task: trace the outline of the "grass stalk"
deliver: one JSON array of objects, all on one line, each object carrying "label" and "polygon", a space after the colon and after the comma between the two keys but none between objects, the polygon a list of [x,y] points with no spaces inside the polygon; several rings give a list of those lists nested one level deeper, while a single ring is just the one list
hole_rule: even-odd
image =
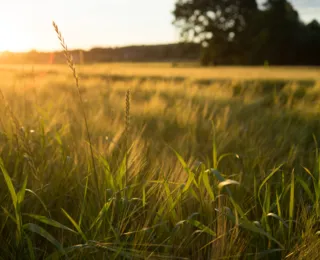
[{"label": "grass stalk", "polygon": [[98,195],[99,198],[101,198],[100,195],[98,176],[98,175],[95,164],[94,154],[93,149],[90,132],[89,129],[87,117],[83,100],[80,89],[79,83],[79,79],[78,75],[76,71],[75,64],[72,56],[68,49],[67,44],[66,44],[61,32],[60,31],[58,26],[53,20],[53,26],[57,35],[64,52],[67,62],[67,63],[73,74],[77,91],[81,106],[81,111],[85,124],[85,126],[87,137],[89,144],[92,163],[94,174],[96,188]]},{"label": "grass stalk", "polygon": [[129,140],[130,122],[130,90],[127,90],[126,93],[126,102],[125,121],[125,141],[126,163],[126,167],[125,184],[125,188],[128,184],[129,170],[128,160],[129,152]]}]

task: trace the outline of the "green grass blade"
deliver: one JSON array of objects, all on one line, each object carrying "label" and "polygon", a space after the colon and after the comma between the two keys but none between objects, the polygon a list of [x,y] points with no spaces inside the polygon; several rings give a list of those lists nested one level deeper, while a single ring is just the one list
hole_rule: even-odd
[{"label": "green grass blade", "polygon": [[[239,205],[235,201],[232,194],[231,190],[226,186],[225,185],[225,190],[226,190],[229,196],[229,199],[234,207],[243,219],[247,220],[247,218],[245,214]],[[226,179],[222,176],[220,172],[214,169],[211,169],[206,171],[210,171],[218,180],[218,181],[222,183],[226,181]]]},{"label": "green grass blade", "polygon": [[276,243],[283,249],[284,247],[281,243],[268,233],[264,230],[261,228],[257,227],[254,223],[247,221],[240,221],[240,225],[241,227],[246,229],[252,232],[257,233],[266,237],[270,240],[274,241]]},{"label": "green grass blade", "polygon": [[44,216],[40,215],[29,214],[25,214],[25,215],[30,217],[43,223],[54,227],[62,229],[75,233],[77,233],[77,232],[56,221],[48,218]]},{"label": "green grass blade", "polygon": [[89,229],[90,230],[100,222],[101,222],[103,218],[108,211],[110,206],[113,201],[113,200],[108,201],[110,202],[105,203],[103,207],[98,214],[98,215],[91,225]]},{"label": "green grass blade", "polygon": [[188,175],[188,179],[186,184],[183,190],[183,192],[184,192],[188,191],[190,187],[193,183],[197,186],[199,185],[195,182],[194,174],[187,165],[187,164],[184,160],[180,154],[173,149],[171,148],[175,154],[179,161],[182,166],[187,173]]},{"label": "green grass blade", "polygon": [[211,200],[213,201],[215,200],[215,196],[214,193],[213,188],[210,183],[208,172],[203,172],[202,176],[202,180],[207,191],[209,195]]},{"label": "green grass blade", "polygon": [[219,182],[221,182],[225,181],[225,179],[220,173],[218,170],[211,168],[213,169],[206,170],[206,172],[211,173],[217,178]]},{"label": "green grass blade", "polygon": [[35,257],[34,248],[31,240],[28,235],[25,234],[25,237],[27,241],[27,243],[29,255],[30,260],[34,260],[36,259]]},{"label": "green grass blade", "polygon": [[280,218],[282,216],[281,207],[280,197],[277,191],[276,194],[276,203],[278,215]]},{"label": "green grass blade", "polygon": [[288,226],[283,218],[282,218],[276,214],[274,213],[269,213],[268,212],[267,217],[272,217],[280,221],[284,226],[288,228]]},{"label": "green grass blade", "polygon": [[25,179],[22,186],[20,190],[17,194],[17,204],[21,204],[23,202],[25,195],[28,178],[28,175],[26,175]]},{"label": "green grass blade", "polygon": [[116,189],[114,178],[113,174],[111,174],[110,166],[107,160],[102,156],[99,157],[100,164],[101,162],[104,168],[105,176],[107,183],[108,187],[109,185],[112,190]]},{"label": "green grass blade", "polygon": [[313,194],[310,189],[308,185],[301,177],[297,176],[296,175],[296,179],[304,190],[308,196],[310,200],[314,203],[315,203],[315,199]]},{"label": "green grass blade", "polygon": [[3,210],[5,215],[9,218],[16,224],[17,224],[17,222],[14,216],[11,214],[10,213],[7,209],[2,206],[1,207]]},{"label": "green grass blade", "polygon": [[294,197],[295,189],[295,176],[294,171],[293,169],[291,176],[290,193],[289,211],[289,221],[290,219],[289,226],[289,239],[291,236],[293,223],[294,211],[294,207],[295,195]]},{"label": "green grass blade", "polygon": [[144,184],[142,188],[142,202],[144,208],[146,205],[146,184]]},{"label": "green grass blade", "polygon": [[221,161],[225,158],[233,156],[234,157],[239,158],[239,156],[237,154],[233,153],[228,153],[224,154],[221,154],[223,155],[219,156],[217,163],[217,169]]},{"label": "green grass blade", "polygon": [[166,200],[169,205],[169,209],[168,212],[172,213],[172,215],[174,219],[174,221],[177,221],[178,218],[175,210],[175,206],[176,202],[175,204],[172,194],[170,190],[167,182],[165,182],[163,183],[165,192],[166,192],[167,200]]},{"label": "green grass blade", "polygon": [[[22,220],[20,212],[20,208],[18,202],[18,198],[16,193],[11,179],[7,171],[4,166],[3,160],[0,157],[0,168],[2,172],[8,189],[11,196],[12,201],[15,211],[15,222],[17,226],[17,241],[16,239],[17,245],[19,245],[22,237]],[[22,194],[19,196],[22,197]]]},{"label": "green grass blade", "polygon": [[119,169],[118,167],[118,172],[116,176],[116,183],[119,189],[121,190],[125,188],[125,176],[127,171],[126,170],[126,161],[127,159],[125,155],[121,163]]},{"label": "green grass blade", "polygon": [[265,187],[265,193],[263,199],[264,197],[263,206],[262,208],[264,213],[263,217],[266,217],[266,215],[270,210],[270,196],[271,198],[270,192],[270,188],[268,184],[266,182]]},{"label": "green grass blade", "polygon": [[89,245],[85,244],[79,244],[77,245],[76,245],[64,248],[64,252],[63,253],[59,252],[55,252],[51,254],[47,257],[46,256],[45,260],[52,260],[61,259],[61,255],[65,255],[73,252],[77,250],[92,249],[93,247]]},{"label": "green grass blade", "polygon": [[61,209],[64,214],[69,220],[73,225],[81,236],[83,240],[87,242],[88,240],[83,232],[80,227],[68,213],[63,209]]},{"label": "green grass blade", "polygon": [[310,170],[305,167],[302,168],[306,171],[307,175],[308,173],[310,177],[314,180],[315,180],[315,178],[311,172],[310,171]]},{"label": "green grass blade", "polygon": [[5,216],[6,217],[2,218],[2,222],[0,228],[0,233],[1,235],[3,231],[7,224],[7,222],[9,217],[5,212]]},{"label": "green grass blade", "polygon": [[8,189],[10,193],[14,208],[17,209],[17,196],[11,179],[9,175],[4,166],[3,160],[0,157],[0,168],[2,172]]},{"label": "green grass blade", "polygon": [[214,237],[216,237],[217,236],[215,232],[211,229],[205,225],[198,221],[193,219],[189,219],[186,221],[200,230],[200,231],[208,234]]},{"label": "green grass blade", "polygon": [[28,230],[34,233],[36,233],[38,234],[47,240],[51,243],[58,249],[60,253],[64,253],[64,251],[63,247],[51,234],[41,227],[35,224],[31,223],[26,223],[28,224],[24,224],[23,227],[24,230]]},{"label": "green grass blade", "polygon": [[[267,232],[261,228],[256,226],[255,224],[246,219],[241,219],[239,225],[241,227],[251,232],[259,234],[266,237],[270,240],[274,241],[276,243],[283,249],[284,247],[282,244]],[[230,209],[226,211],[226,215],[234,224],[238,223],[236,221],[236,218],[232,213]]]},{"label": "green grass blade", "polygon": [[212,131],[213,139],[212,144],[213,152],[212,157],[213,155],[213,168],[216,169],[218,168],[218,157],[217,152],[216,135],[216,131],[214,122],[212,119]]},{"label": "green grass blade", "polygon": [[282,164],[280,165],[273,170],[272,171],[268,176],[264,179],[259,187],[258,192],[258,198],[261,206],[263,207],[263,205],[261,201],[261,195],[260,197],[261,190],[266,183],[270,180],[275,173],[277,173],[282,166],[284,164]]},{"label": "green grass blade", "polygon": [[87,198],[88,183],[89,179],[90,178],[86,177],[86,184],[85,186],[84,195],[81,206],[81,211],[78,225],[81,226],[82,221],[85,209]]},{"label": "green grass blade", "polygon": [[33,191],[29,189],[25,189],[25,191],[30,193],[34,195],[39,201],[45,210],[50,216],[50,213],[42,199]]}]

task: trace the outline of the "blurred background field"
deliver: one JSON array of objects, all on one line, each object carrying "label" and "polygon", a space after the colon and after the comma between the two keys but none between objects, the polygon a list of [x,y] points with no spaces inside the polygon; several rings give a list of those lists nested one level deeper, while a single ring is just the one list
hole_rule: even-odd
[{"label": "blurred background field", "polygon": [[[229,66],[207,67],[201,67],[196,62],[174,63],[165,62],[159,63],[132,63],[128,62],[118,63],[113,63],[99,63],[88,65],[77,65],[78,74],[88,74],[91,76],[102,74],[102,76],[114,75],[126,77],[126,76],[134,78],[139,77],[156,77],[157,79],[174,77],[188,80],[197,79],[205,79],[212,80],[216,79],[239,80],[245,79],[270,80],[280,79],[281,80],[319,80],[319,67],[287,66],[272,66],[268,67],[260,66]],[[64,64],[56,65],[48,65],[42,64],[38,65],[24,64],[17,65],[0,65],[0,71],[7,72],[14,71],[19,74],[24,73],[30,73],[34,70],[35,74],[44,73],[53,73],[58,72],[62,74],[69,73],[68,69]]]}]

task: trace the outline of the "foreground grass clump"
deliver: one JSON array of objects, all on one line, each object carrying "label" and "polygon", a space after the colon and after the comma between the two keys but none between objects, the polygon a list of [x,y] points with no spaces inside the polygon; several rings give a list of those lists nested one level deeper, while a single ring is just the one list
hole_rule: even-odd
[{"label": "foreground grass clump", "polygon": [[[56,259],[60,258],[87,259],[288,259],[319,259],[320,177],[319,130],[320,122],[318,103],[320,94],[317,82],[252,81],[198,82],[138,79],[127,81],[112,78],[80,77],[81,87],[74,87],[74,76],[66,72],[38,74],[36,70],[18,71],[10,69],[1,73],[1,103],[6,105],[0,107],[0,170],[0,199],[1,203],[0,226],[1,259]],[[127,123],[130,112],[130,129]],[[87,123],[83,121],[84,110]],[[128,87],[132,95],[129,100]]]}]

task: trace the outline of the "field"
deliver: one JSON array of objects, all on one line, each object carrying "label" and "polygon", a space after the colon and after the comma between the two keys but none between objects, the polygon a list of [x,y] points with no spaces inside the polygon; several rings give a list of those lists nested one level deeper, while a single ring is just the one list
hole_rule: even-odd
[{"label": "field", "polygon": [[229,67],[201,68],[168,64],[96,64],[76,67],[79,77],[78,87],[71,69],[66,65],[0,66],[0,157],[0,206],[0,259],[276,259],[320,259],[320,158],[318,142],[320,138],[320,72],[318,68]]}]

